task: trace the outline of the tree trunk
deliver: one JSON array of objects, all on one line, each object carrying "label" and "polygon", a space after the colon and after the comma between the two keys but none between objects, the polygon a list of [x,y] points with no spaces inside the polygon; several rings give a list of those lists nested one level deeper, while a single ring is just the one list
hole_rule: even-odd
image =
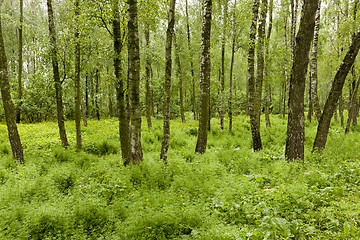
[{"label": "tree trunk", "polygon": [[12,155],[16,162],[23,164],[24,162],[23,150],[21,142],[16,123],[16,111],[12,101],[11,96],[9,78],[8,69],[8,65],[2,33],[1,14],[0,15],[0,79],[1,95],[4,109],[5,113],[5,118],[7,126],[9,139],[12,151]]},{"label": "tree trunk", "polygon": [[[81,99],[80,88],[81,90],[80,81],[80,40],[79,38],[80,34],[79,30],[78,23],[77,24],[74,37],[75,37],[75,119],[76,133],[76,137],[77,149],[80,150],[82,149],[81,132],[81,111],[80,107],[81,103]],[[78,22],[79,15],[80,9],[79,11],[79,6],[80,0],[75,0],[75,17]]]},{"label": "tree trunk", "polygon": [[150,79],[150,75],[151,63],[149,53],[150,55],[150,47],[149,49],[150,43],[150,32],[148,20],[146,20],[145,25],[145,32],[146,50],[147,50],[146,54],[145,79],[145,97],[146,113],[147,125],[149,129],[152,128],[151,113],[151,98],[150,83],[149,85]]},{"label": "tree trunk", "polygon": [[255,70],[254,62],[255,54],[256,31],[256,27],[258,16],[259,0],[254,0],[252,11],[252,19],[250,29],[249,41],[248,58],[248,69],[247,73],[248,83],[248,90],[249,94],[248,99],[248,107],[250,118],[251,129],[252,133],[252,138],[254,152],[262,149],[262,145],[261,141],[260,130],[256,120],[257,118],[257,113],[256,102],[257,102],[255,78],[254,74]]},{"label": "tree trunk", "polygon": [[224,97],[225,85],[225,52],[226,34],[227,22],[228,0],[225,0],[223,12],[223,34],[222,39],[221,58],[221,77],[220,100],[220,106],[219,113],[220,123],[221,129],[224,129],[224,107],[225,101]]},{"label": "tree trunk", "polygon": [[337,101],[338,101],[342,91],[346,77],[355,60],[359,50],[360,46],[360,31],[352,38],[352,43],[347,53],[334,78],[330,92],[328,97],[322,114],[319,123],[316,136],[313,147],[313,153],[315,150],[321,152],[324,148],[326,143],[332,115],[336,106]]},{"label": "tree trunk", "polygon": [[288,58],[288,18],[286,14],[284,14],[284,43],[285,49],[284,68],[284,72],[285,82],[283,87],[284,91],[283,90],[282,109],[282,118],[285,118],[285,116],[287,109],[288,98],[289,80],[289,75],[288,71],[289,67]]},{"label": "tree trunk", "polygon": [[232,131],[233,116],[232,109],[232,95],[233,75],[234,57],[235,52],[236,36],[237,27],[236,22],[236,4],[237,6],[236,0],[235,0],[234,4],[233,15],[233,32],[231,58],[230,72],[229,83],[229,113],[228,111],[229,119],[229,131]]},{"label": "tree trunk", "polygon": [[62,100],[62,83],[60,80],[59,70],[57,56],[57,49],[56,36],[55,23],[53,13],[52,4],[52,0],[47,0],[48,14],[49,26],[49,30],[51,49],[51,54],[53,70],[53,74],[55,87],[56,96],[57,112],[57,117],[59,130],[60,138],[64,147],[67,148],[69,144],[67,139],[64,121],[63,105]]},{"label": "tree trunk", "polygon": [[88,96],[89,98],[88,94],[89,96],[89,86],[88,79],[88,75],[86,72],[85,81],[85,113],[87,114],[85,114],[88,119],[89,113],[89,101]]},{"label": "tree trunk", "polygon": [[16,122],[19,123],[20,123],[21,118],[21,114],[22,94],[22,78],[23,58],[23,0],[20,0],[20,20],[18,32],[19,36],[18,49],[18,58],[19,56],[18,63],[18,99],[19,103],[17,107],[16,118]]},{"label": "tree trunk", "polygon": [[318,0],[305,0],[302,11],[299,30],[296,38],[296,42],[293,65],[290,78],[289,105],[288,114],[289,112],[287,130],[286,148],[285,155],[289,162],[297,159],[304,159],[304,143],[305,139],[304,112],[304,98],[306,74],[309,61],[309,52],[314,33],[316,11],[318,7]]},{"label": "tree trunk", "polygon": [[[339,113],[341,121],[341,127],[344,127],[344,116],[343,114],[344,106],[342,94],[340,94],[339,99]],[[319,117],[318,121],[320,119]]]},{"label": "tree trunk", "polygon": [[125,166],[131,162],[130,134],[129,129],[129,123],[127,119],[125,98],[124,79],[122,69],[121,55],[123,46],[123,41],[121,33],[120,16],[117,0],[113,0],[112,6],[113,16],[114,16],[113,23],[114,47],[115,54],[114,57],[114,68],[116,80],[117,86],[116,84],[117,102],[118,107],[119,127],[119,131],[122,157],[125,161]]},{"label": "tree trunk", "polygon": [[212,0],[204,0],[203,5],[203,11],[201,36],[201,44],[200,67],[200,114],[198,135],[196,147],[195,152],[203,154],[206,150],[207,140],[208,126],[209,112],[210,90],[210,74],[211,70],[210,47],[211,24],[212,8]]},{"label": "tree trunk", "polygon": [[89,124],[87,124],[87,119],[86,112],[83,101],[82,97],[81,100],[81,108],[82,112],[83,124],[85,127]]},{"label": "tree trunk", "polygon": [[143,155],[141,145],[141,119],[140,96],[140,60],[139,47],[138,24],[138,15],[137,0],[128,0],[128,7],[129,5],[128,14],[128,67],[129,83],[128,90],[129,88],[130,106],[130,117],[131,121],[130,130],[131,156],[131,163],[136,165],[140,163],[143,159]]},{"label": "tree trunk", "polygon": [[273,0],[270,0],[269,9],[269,22],[268,31],[265,44],[265,69],[264,74],[265,74],[264,78],[265,84],[265,115],[266,127],[271,127],[270,116],[270,98],[269,79],[269,64],[270,66],[269,59],[269,49],[272,27],[273,21],[272,23],[273,15]]},{"label": "tree trunk", "polygon": [[320,109],[317,91],[318,73],[317,74],[318,44],[319,29],[320,23],[320,12],[321,0],[319,0],[319,4],[316,15],[315,25],[314,32],[314,36],[311,49],[310,65],[309,80],[310,85],[309,86],[310,89],[309,94],[311,96],[310,101],[314,111],[316,120],[319,120],[321,115],[321,111]]},{"label": "tree trunk", "polygon": [[345,130],[346,135],[350,130],[351,122],[354,122],[355,118],[356,120],[357,110],[356,112],[357,104],[357,94],[359,86],[360,80],[360,75],[358,79],[354,88],[351,95],[351,99],[349,105],[348,115],[347,124]]},{"label": "tree trunk", "polygon": [[187,122],[186,121],[184,113],[183,102],[183,83],[181,66],[179,53],[180,51],[177,44],[176,38],[176,34],[174,32],[174,44],[175,50],[176,62],[178,67],[179,85],[180,108],[180,112],[181,118],[183,123]]},{"label": "tree trunk", "polygon": [[194,117],[194,120],[197,120],[197,114],[196,103],[195,84],[195,78],[193,62],[192,51],[191,47],[190,30],[189,22],[188,5],[188,0],[186,0],[186,26],[187,32],[188,46],[190,57],[190,64],[192,80],[192,93],[191,97],[192,105],[192,109]]},{"label": "tree trunk", "polygon": [[171,113],[170,109],[171,95],[171,86],[172,64],[172,41],[174,33],[175,15],[175,6],[176,0],[171,0],[170,3],[168,15],[168,26],[166,34],[166,38],[165,61],[165,67],[164,100],[164,108],[163,112],[164,116],[164,122],[163,129],[164,131],[160,158],[167,164],[167,154],[169,145],[170,137],[170,118]]}]

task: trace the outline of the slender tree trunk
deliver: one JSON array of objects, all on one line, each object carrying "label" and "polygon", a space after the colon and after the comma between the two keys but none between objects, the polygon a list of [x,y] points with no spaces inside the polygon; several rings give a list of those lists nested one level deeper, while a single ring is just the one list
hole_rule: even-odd
[{"label": "slender tree trunk", "polygon": [[184,113],[183,102],[183,83],[181,65],[179,53],[180,51],[178,47],[176,38],[176,34],[174,32],[174,42],[175,52],[176,62],[178,67],[179,85],[180,108],[180,112],[181,118],[183,123],[187,122],[186,121]]},{"label": "slender tree trunk", "polygon": [[234,58],[235,51],[236,37],[237,26],[236,23],[236,7],[237,3],[236,0],[235,0],[234,4],[233,13],[233,31],[232,42],[231,61],[230,69],[229,86],[229,113],[228,111],[229,119],[229,131],[232,131],[233,119],[232,104],[233,76]]},{"label": "slender tree trunk", "polygon": [[188,46],[190,57],[190,64],[192,80],[192,93],[191,97],[192,105],[192,109],[194,117],[194,120],[197,120],[196,98],[195,89],[195,81],[194,66],[193,61],[191,44],[189,20],[188,7],[188,0],[186,0],[186,26],[187,32]]},{"label": "slender tree trunk", "polygon": [[99,69],[96,69],[95,76],[95,102],[96,114],[97,120],[100,120],[100,115],[99,98],[99,90],[100,74]]},{"label": "slender tree trunk", "polygon": [[22,78],[23,58],[23,0],[20,0],[20,20],[18,32],[19,37],[18,46],[18,58],[19,56],[18,63],[18,98],[19,104],[17,107],[16,118],[16,122],[19,123],[20,123],[21,118],[21,114],[22,94]]},{"label": "slender tree trunk", "polygon": [[[80,38],[80,34],[78,24],[76,27],[74,38],[75,36],[75,117],[76,135],[77,149],[80,150],[82,149],[81,132],[81,111],[80,107],[81,103],[81,99],[80,88],[81,90],[80,81]],[[80,0],[75,0],[75,16],[76,17],[78,22],[79,15],[80,9],[79,11],[79,6]]]},{"label": "slender tree trunk", "polygon": [[296,44],[294,54],[294,58],[290,81],[289,109],[288,110],[289,114],[288,119],[287,131],[286,148],[285,155],[289,162],[297,159],[304,159],[304,145],[305,137],[304,114],[304,98],[306,74],[309,61],[309,52],[314,33],[316,11],[318,7],[318,0],[305,0],[302,11],[299,30],[296,39]]},{"label": "slender tree trunk", "polygon": [[309,89],[310,87],[309,95],[311,96],[310,101],[312,106],[315,113],[315,117],[318,121],[320,119],[321,113],[318,97],[317,90],[317,85],[318,79],[317,75],[318,43],[319,32],[320,20],[320,14],[321,0],[319,0],[319,5],[317,10],[316,19],[315,23],[314,36],[311,49],[310,65],[309,80]]},{"label": "slender tree trunk", "polygon": [[150,79],[150,75],[151,63],[149,53],[150,55],[150,47],[149,49],[150,43],[150,32],[148,20],[146,20],[145,25],[145,31],[146,51],[147,49],[146,56],[145,77],[145,89],[146,113],[147,125],[149,129],[152,128],[151,113],[151,98],[150,83],[149,85]]},{"label": "slender tree trunk", "polygon": [[1,95],[4,109],[5,113],[5,118],[7,126],[8,131],[8,135],[12,151],[12,155],[16,162],[23,164],[24,162],[23,150],[21,142],[16,123],[16,110],[13,104],[11,97],[9,78],[8,69],[8,65],[2,33],[1,14],[0,15],[0,79]]},{"label": "slender tree trunk", "polygon": [[57,110],[57,115],[58,123],[60,138],[64,147],[67,148],[69,144],[67,139],[64,121],[63,105],[62,100],[62,83],[60,80],[59,70],[57,56],[57,49],[56,36],[55,23],[53,13],[52,4],[52,0],[47,0],[48,14],[49,26],[49,30],[51,49],[51,54],[53,70],[53,74],[55,87],[56,98]]},{"label": "slender tree trunk", "polygon": [[248,90],[249,94],[248,99],[248,107],[249,111],[251,128],[252,136],[253,147],[254,151],[262,150],[262,145],[261,141],[260,130],[256,120],[257,118],[257,111],[256,105],[257,99],[255,79],[255,67],[254,61],[255,55],[256,33],[256,27],[258,16],[259,0],[254,0],[252,11],[252,19],[250,29],[249,41],[248,58],[248,69],[247,73],[248,83]]},{"label": "slender tree trunk", "polygon": [[166,38],[165,61],[165,77],[164,90],[165,88],[164,95],[164,111],[163,109],[164,117],[164,124],[163,129],[164,131],[160,158],[167,164],[167,154],[169,145],[170,137],[170,118],[171,113],[170,109],[171,95],[171,86],[172,64],[172,41],[174,33],[175,15],[175,6],[176,0],[171,0],[170,3],[168,15],[168,26],[166,34]]},{"label": "slender tree trunk", "polygon": [[312,151],[322,151],[325,147],[326,142],[331,120],[332,114],[333,113],[342,91],[346,77],[352,66],[355,60],[359,50],[360,46],[360,31],[352,38],[352,43],[344,59],[337,72],[333,81],[332,86],[321,116],[318,127],[317,132]]},{"label": "slender tree trunk", "polygon": [[282,114],[282,118],[285,118],[285,116],[287,109],[288,95],[289,83],[290,83],[288,70],[289,70],[288,51],[288,18],[286,14],[285,13],[284,20],[284,44],[285,48],[284,69],[285,82],[283,87],[284,91],[283,90],[284,95],[283,95]]},{"label": "slender tree trunk", "polygon": [[88,119],[89,113],[89,98],[88,100],[89,94],[89,88],[88,75],[86,72],[85,79],[85,113],[87,114],[85,114]]},{"label": "slender tree trunk", "polygon": [[196,147],[195,152],[203,154],[206,150],[207,141],[208,121],[209,117],[210,85],[211,60],[210,57],[210,42],[211,28],[212,6],[212,0],[204,0],[203,5],[203,12],[204,14],[202,18],[201,43],[200,68],[200,114],[198,135]]},{"label": "slender tree trunk", "polygon": [[[343,101],[342,92],[339,97],[339,113],[341,121],[341,126],[344,127],[344,114],[343,116],[344,105]],[[319,117],[318,121],[320,119]]]},{"label": "slender tree trunk", "polygon": [[114,68],[116,80],[117,106],[118,104],[119,129],[121,148],[122,157],[125,161],[125,166],[131,162],[131,153],[130,140],[129,123],[126,114],[125,92],[124,85],[124,79],[123,75],[121,57],[123,45],[121,34],[120,15],[117,0],[113,0],[112,6],[113,16],[114,16],[113,23],[114,48],[115,53],[114,58]]},{"label": "slender tree trunk", "polygon": [[131,116],[130,117],[131,120],[130,131],[131,154],[132,158],[131,160],[132,164],[138,164],[143,160],[143,155],[141,145],[141,119],[140,96],[140,60],[139,47],[138,24],[138,15],[137,0],[128,0],[128,4],[129,8],[128,13],[128,59],[129,67],[128,72],[129,78],[129,85],[128,87],[129,91]]},{"label": "slender tree trunk", "polygon": [[265,69],[264,74],[265,74],[264,78],[265,86],[265,115],[266,127],[271,127],[270,116],[270,95],[269,76],[269,68],[270,64],[269,59],[269,49],[272,27],[273,21],[272,23],[273,15],[273,0],[270,0],[269,9],[269,22],[268,31],[265,44]]},{"label": "slender tree trunk", "polygon": [[222,39],[221,58],[221,77],[220,100],[220,106],[219,113],[220,123],[221,129],[224,129],[224,103],[225,79],[225,48],[226,38],[227,18],[228,4],[228,0],[225,0],[223,12],[223,34]]},{"label": "slender tree trunk", "polygon": [[356,82],[356,84],[351,95],[351,99],[350,99],[348,115],[347,123],[345,131],[346,135],[350,130],[351,123],[352,121],[353,123],[357,116],[356,115],[357,113],[356,108],[357,102],[356,104],[357,98],[357,94],[359,86],[360,80],[360,75],[359,78]]},{"label": "slender tree trunk", "polygon": [[88,125],[87,122],[86,110],[84,106],[83,100],[81,97],[81,106],[82,114],[84,128],[85,127]]},{"label": "slender tree trunk", "polygon": [[110,117],[114,117],[114,111],[112,98],[113,92],[112,90],[113,88],[112,84],[109,84],[108,87],[108,114]]}]

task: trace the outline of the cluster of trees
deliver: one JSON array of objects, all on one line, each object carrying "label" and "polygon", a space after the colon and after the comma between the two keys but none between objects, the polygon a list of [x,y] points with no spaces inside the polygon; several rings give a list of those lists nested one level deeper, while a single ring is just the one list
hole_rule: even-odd
[{"label": "cluster of trees", "polygon": [[[52,116],[57,116],[60,138],[65,149],[68,145],[64,119],[74,119],[76,124],[77,148],[81,150],[81,116],[86,127],[86,118],[119,117],[119,131],[122,154],[125,164],[137,164],[142,160],[141,139],[141,115],[146,116],[148,128],[152,127],[151,118],[161,116],[164,121],[164,133],[160,157],[166,164],[170,135],[170,118],[179,115],[184,123],[188,112],[192,112],[191,116],[199,122],[198,138],[195,151],[201,153],[206,151],[207,134],[212,116],[219,115],[221,128],[225,129],[224,118],[228,113],[230,132],[232,128],[232,115],[244,112],[250,117],[254,151],[262,149],[260,129],[261,114],[265,112],[266,126],[271,127],[270,114],[288,115],[287,136],[285,154],[288,160],[304,159],[305,119],[305,109],[310,122],[314,116],[319,123],[313,151],[320,151],[324,148],[331,119],[333,115],[337,118],[337,105],[341,120],[344,125],[343,111],[346,104],[349,113],[346,128],[348,133],[351,123],[356,124],[360,100],[357,96],[359,81],[355,62],[360,46],[360,33],[358,27],[358,0],[340,0],[335,2],[324,0],[290,0],[277,2],[272,0],[177,0],[162,1],[146,0],[71,0],[38,2],[33,0],[3,0],[1,8],[2,26],[0,42],[1,92],[4,111],[0,113],[6,120],[14,158],[20,162],[24,162],[19,134],[16,129],[16,122],[52,120]],[[348,104],[343,100],[348,96]]]}]

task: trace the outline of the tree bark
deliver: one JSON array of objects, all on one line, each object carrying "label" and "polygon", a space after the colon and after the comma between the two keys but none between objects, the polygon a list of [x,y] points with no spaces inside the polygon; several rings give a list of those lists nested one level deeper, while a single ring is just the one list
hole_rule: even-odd
[{"label": "tree bark", "polygon": [[98,122],[100,119],[100,115],[99,98],[99,91],[100,77],[100,73],[99,69],[96,69],[95,76],[95,101],[96,115]]},{"label": "tree bark", "polygon": [[265,44],[265,68],[264,72],[265,76],[264,75],[265,91],[265,115],[266,127],[271,127],[270,116],[270,98],[269,69],[270,64],[269,61],[269,51],[270,39],[272,30],[273,20],[273,0],[270,0],[269,7],[269,22],[268,31]]},{"label": "tree bark", "polygon": [[179,54],[180,50],[178,47],[176,38],[176,34],[174,32],[174,43],[175,51],[176,63],[178,68],[179,84],[179,88],[180,108],[180,112],[181,118],[183,123],[187,122],[186,121],[184,113],[183,102],[183,82],[181,66],[180,58]]},{"label": "tree bark", "polygon": [[8,65],[2,33],[1,14],[0,15],[0,79],[1,95],[4,109],[5,113],[5,118],[7,126],[8,131],[8,135],[12,151],[12,155],[16,162],[23,164],[24,162],[23,150],[21,142],[16,123],[16,111],[13,103],[11,97],[9,78],[8,69]]},{"label": "tree bark", "polygon": [[331,120],[332,114],[333,113],[342,91],[346,77],[352,66],[355,60],[359,50],[360,46],[360,31],[352,38],[352,43],[347,53],[334,78],[330,92],[328,97],[322,114],[319,123],[316,136],[313,147],[313,151],[322,151],[325,147],[326,142]]},{"label": "tree bark", "polygon": [[287,132],[286,147],[285,155],[289,162],[297,159],[304,159],[304,143],[305,139],[304,116],[304,98],[306,73],[309,61],[309,52],[314,33],[316,11],[318,7],[318,0],[305,0],[302,11],[299,30],[296,38],[296,42],[293,65],[290,80],[289,103]]},{"label": "tree bark", "polygon": [[208,122],[209,117],[210,85],[211,60],[210,57],[210,42],[211,28],[212,6],[212,0],[204,0],[203,5],[203,11],[201,36],[201,44],[200,67],[200,114],[198,135],[196,147],[195,152],[202,154],[206,151],[207,140]]},{"label": "tree bark", "polygon": [[229,131],[232,131],[233,120],[232,103],[233,77],[234,57],[235,52],[236,36],[237,27],[236,22],[236,7],[237,3],[236,0],[235,0],[233,10],[233,31],[232,42],[231,61],[230,67],[229,86],[229,113],[228,111],[229,119]]},{"label": "tree bark", "polygon": [[343,101],[342,92],[339,97],[339,112],[341,123],[341,127],[344,127],[344,114],[343,116],[344,105]]},{"label": "tree bark", "polygon": [[310,87],[309,95],[311,96],[310,101],[314,111],[316,120],[319,120],[321,115],[321,111],[320,109],[317,91],[317,87],[318,77],[317,69],[318,49],[318,40],[319,34],[320,18],[320,14],[321,0],[319,0],[319,4],[316,15],[315,25],[314,32],[314,36],[311,49],[310,65],[309,82],[309,89]]},{"label": "tree bark", "polygon": [[167,164],[167,154],[169,145],[170,137],[170,118],[171,113],[170,109],[171,95],[171,86],[172,64],[172,41],[174,33],[175,15],[175,6],[176,0],[171,0],[170,3],[168,15],[168,26],[166,34],[166,38],[165,61],[165,67],[164,100],[164,106],[163,115],[164,113],[163,138],[160,158]]},{"label": "tree bark", "polygon": [[130,109],[131,113],[130,120],[131,118],[130,130],[131,156],[131,163],[136,165],[140,163],[143,159],[143,155],[141,145],[141,120],[140,97],[140,60],[139,47],[138,24],[138,15],[137,0],[128,0],[128,7],[129,5],[128,14],[128,65],[129,85]]},{"label": "tree bark", "polygon": [[55,87],[56,96],[57,112],[57,117],[59,130],[60,138],[64,147],[67,148],[69,144],[67,139],[64,121],[63,105],[62,100],[62,83],[60,80],[59,70],[57,56],[57,51],[56,34],[55,23],[53,13],[52,4],[52,0],[47,0],[48,13],[49,29],[50,40],[51,48],[51,54],[53,70],[53,74]]},{"label": "tree bark", "polygon": [[[74,36],[75,38],[75,119],[76,133],[76,137],[77,149],[80,150],[82,149],[81,130],[81,108],[80,110],[81,104],[81,99],[80,88],[81,90],[80,81],[80,70],[81,72],[80,65],[80,34],[79,30],[78,23],[77,24]],[[80,9],[79,11],[79,6],[80,0],[75,0],[75,15],[76,21],[78,21],[79,15]]]},{"label": "tree bark", "polygon": [[189,19],[188,8],[188,0],[186,0],[186,26],[187,32],[188,46],[190,57],[190,64],[192,80],[192,93],[191,97],[192,105],[192,109],[194,117],[194,120],[197,120],[197,113],[196,102],[195,83],[195,78],[192,54],[191,42],[190,33]]},{"label": "tree bark", "polygon": [[356,85],[355,85],[351,95],[351,97],[349,105],[348,115],[347,124],[345,130],[345,134],[347,134],[350,130],[351,122],[354,122],[357,116],[356,117],[357,113],[356,109],[357,105],[357,94],[359,86],[360,80],[360,75],[359,78],[356,82]]},{"label": "tree bark", "polygon": [[22,78],[23,58],[23,0],[20,0],[20,20],[18,32],[19,36],[18,49],[18,100],[19,102],[17,107],[16,118],[16,122],[19,123],[20,123],[21,118],[21,114],[22,94],[23,96],[22,90],[23,86],[22,85]]},{"label": "tree bark", "polygon": [[112,6],[113,16],[114,17],[113,22],[114,49],[115,53],[114,58],[114,68],[116,80],[117,85],[116,86],[117,99],[119,124],[119,131],[122,157],[125,161],[125,165],[131,162],[130,134],[129,129],[129,123],[127,119],[125,98],[124,79],[122,69],[122,64],[121,57],[123,45],[122,37],[121,33],[120,16],[118,4],[118,0],[113,0]]},{"label": "tree bark", "polygon": [[149,129],[152,128],[151,113],[151,98],[150,83],[149,85],[150,79],[150,73],[151,65],[149,53],[150,51],[149,47],[150,45],[150,30],[148,20],[146,20],[145,25],[145,32],[146,50],[147,50],[146,54],[145,79],[145,97],[146,113],[147,125]]},{"label": "tree bark", "polygon": [[247,72],[248,76],[247,75],[248,82],[248,91],[249,95],[248,98],[248,108],[250,117],[250,121],[252,136],[253,147],[254,151],[262,150],[262,145],[259,127],[256,120],[257,118],[257,110],[256,106],[257,98],[256,90],[255,75],[255,70],[254,61],[255,55],[256,33],[256,27],[258,16],[259,0],[254,0],[252,11],[252,19],[250,29],[249,39],[248,58],[248,68]]},{"label": "tree bark", "polygon": [[225,85],[225,50],[226,38],[227,18],[228,12],[227,14],[228,8],[228,0],[225,0],[225,2],[223,11],[223,34],[222,38],[221,57],[221,76],[220,101],[220,108],[219,112],[220,124],[221,129],[224,129],[224,109],[225,101],[224,97]]}]

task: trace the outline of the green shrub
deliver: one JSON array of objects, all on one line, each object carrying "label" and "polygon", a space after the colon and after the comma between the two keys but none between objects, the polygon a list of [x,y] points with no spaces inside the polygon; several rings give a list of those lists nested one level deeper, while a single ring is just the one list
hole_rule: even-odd
[{"label": "green shrub", "polygon": [[96,142],[89,144],[84,147],[84,151],[95,155],[102,156],[112,154],[116,154],[118,151],[118,144],[115,144],[113,141],[111,142],[107,140],[104,140],[100,142],[101,143]]},{"label": "green shrub", "polygon": [[0,155],[9,155],[11,151],[10,150],[9,146],[6,144],[0,144]]}]

